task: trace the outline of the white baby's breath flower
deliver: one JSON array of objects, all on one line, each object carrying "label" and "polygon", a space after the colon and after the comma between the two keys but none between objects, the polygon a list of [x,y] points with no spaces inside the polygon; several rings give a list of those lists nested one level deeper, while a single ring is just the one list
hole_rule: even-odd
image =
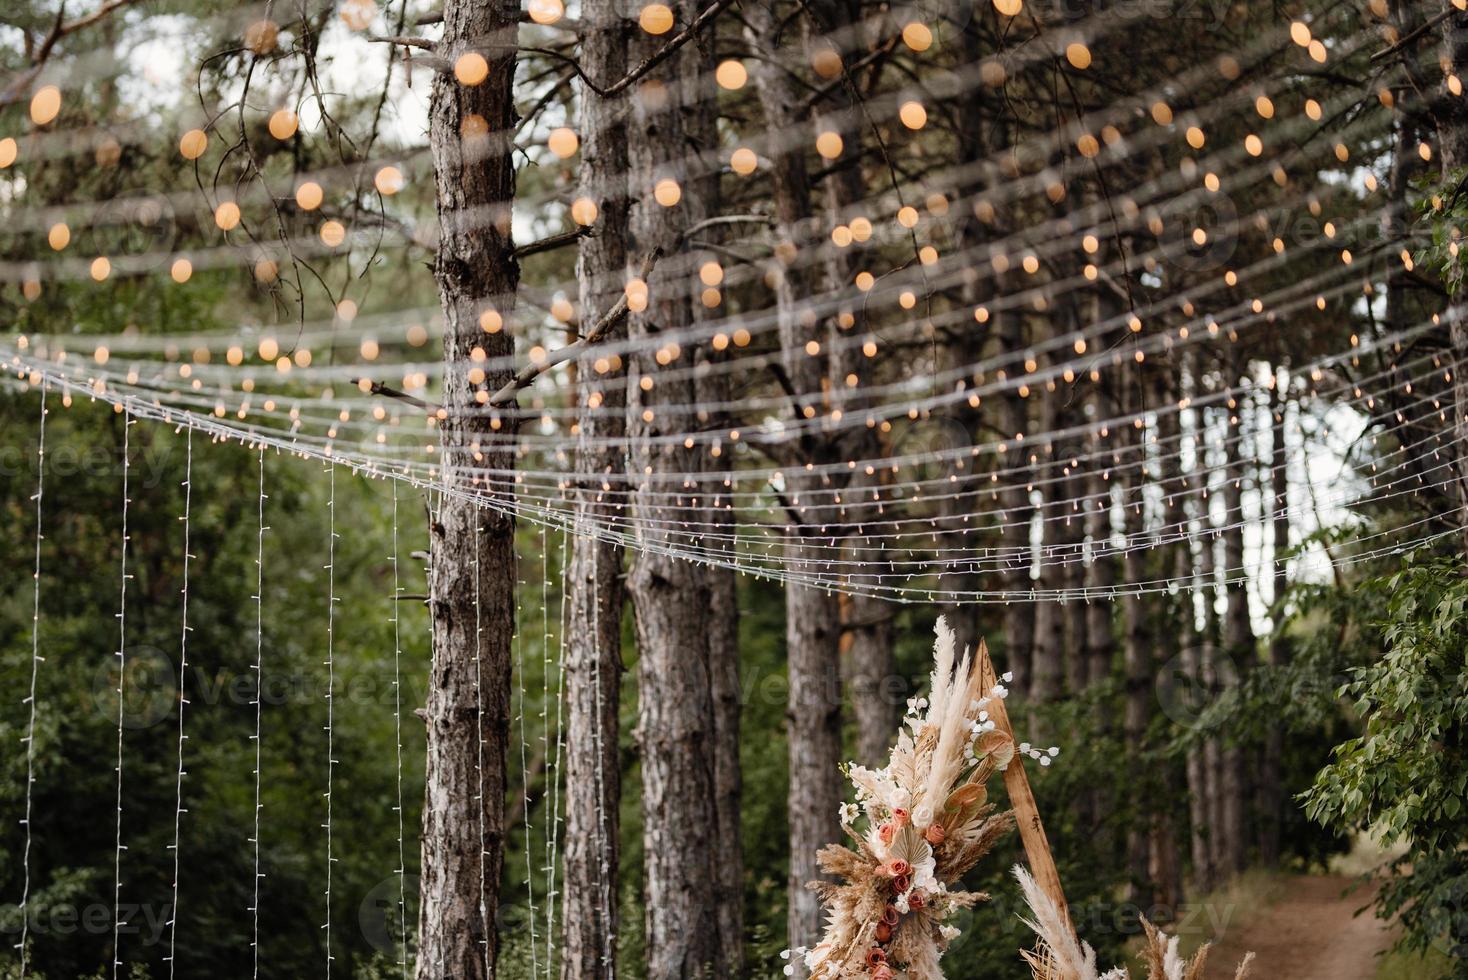
[{"label": "white baby's breath flower", "polygon": [[1006,683],[1011,683],[1013,680],[1013,672],[1005,672],[1002,676],[1002,680]]},{"label": "white baby's breath flower", "polygon": [[1031,745],[1028,741],[1020,743],[1019,749],[1021,753],[1027,754],[1031,754]]},{"label": "white baby's breath flower", "polygon": [[961,933],[959,929],[953,926],[944,925],[940,927],[941,934],[945,942],[951,942],[957,938]]},{"label": "white baby's breath flower", "polygon": [[1002,699],[1006,698],[1009,692],[1005,686],[1001,684],[997,684],[992,689],[992,694],[996,697]]},{"label": "white baby's breath flower", "polygon": [[908,898],[908,893],[903,893],[894,900],[893,905],[899,913],[904,915],[908,913],[910,909]]}]

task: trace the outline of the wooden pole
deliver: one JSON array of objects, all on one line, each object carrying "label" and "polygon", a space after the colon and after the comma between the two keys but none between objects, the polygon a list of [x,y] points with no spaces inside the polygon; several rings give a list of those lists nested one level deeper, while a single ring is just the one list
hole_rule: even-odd
[{"label": "wooden pole", "polygon": [[[1032,875],[1041,889],[1055,904],[1073,933],[1068,907],[1053,856],[1027,776],[1003,698],[991,697],[988,703],[988,711],[998,730],[1009,737],[1016,745],[1015,756],[1003,772],[1005,783]],[[985,643],[981,638],[978,649],[978,660],[982,687],[986,693],[992,691],[998,680]]]}]

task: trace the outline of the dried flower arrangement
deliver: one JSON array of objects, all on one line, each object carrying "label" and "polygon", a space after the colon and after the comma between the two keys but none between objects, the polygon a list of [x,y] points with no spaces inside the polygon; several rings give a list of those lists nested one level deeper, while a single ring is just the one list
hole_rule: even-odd
[{"label": "dried flower arrangement", "polygon": [[1001,684],[982,692],[978,663],[968,655],[957,657],[954,634],[940,617],[929,695],[909,701],[906,720],[886,767],[875,771],[853,764],[845,770],[856,790],[856,802],[842,804],[839,821],[856,846],[829,845],[817,855],[821,870],[841,881],[812,883],[827,911],[828,924],[822,940],[812,949],[798,949],[813,980],[893,980],[900,974],[908,980],[944,980],[938,961],[958,930],[944,921],[955,911],[984,900],[989,896],[952,887],[1014,824],[1010,813],[996,814],[988,801],[987,780],[1007,766],[1017,750],[1009,736],[995,729],[985,705],[1006,693]]},{"label": "dried flower arrangement", "polygon": [[[1031,968],[1033,980],[1129,980],[1129,973],[1123,966],[1098,975],[1095,954],[1091,947],[1076,937],[1068,921],[1053,901],[1023,868],[1016,867],[1014,871],[1033,916],[1025,922],[1037,935],[1036,951],[1022,953]],[[1143,918],[1142,922],[1147,942],[1141,954],[1148,968],[1146,980],[1202,980],[1209,950],[1206,943],[1187,961],[1180,955],[1178,937],[1170,937]],[[1248,953],[1237,969],[1234,980],[1246,980],[1252,971],[1253,953]]]}]

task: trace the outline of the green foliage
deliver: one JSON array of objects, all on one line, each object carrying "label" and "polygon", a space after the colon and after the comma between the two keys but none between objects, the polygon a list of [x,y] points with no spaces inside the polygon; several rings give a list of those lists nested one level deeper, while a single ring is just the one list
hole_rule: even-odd
[{"label": "green foliage", "polygon": [[1436,272],[1449,295],[1456,296],[1462,291],[1468,272],[1468,262],[1461,253],[1462,231],[1468,224],[1468,168],[1444,175],[1439,182],[1435,177],[1424,184],[1418,207],[1424,220],[1418,222],[1419,229],[1426,228],[1430,240],[1414,255],[1414,261]]},{"label": "green foliage", "polygon": [[1468,976],[1468,855],[1463,848],[1468,836],[1468,763],[1463,735],[1468,729],[1468,584],[1459,561],[1424,558],[1361,587],[1385,613],[1369,626],[1384,648],[1381,658],[1350,671],[1350,681],[1339,690],[1364,722],[1364,733],[1342,743],[1303,799],[1310,818],[1342,830],[1379,833],[1384,845],[1405,844],[1405,853],[1390,864],[1378,903],[1379,914],[1397,917],[1403,927],[1402,947],[1419,953],[1443,944],[1457,960],[1454,976]]}]

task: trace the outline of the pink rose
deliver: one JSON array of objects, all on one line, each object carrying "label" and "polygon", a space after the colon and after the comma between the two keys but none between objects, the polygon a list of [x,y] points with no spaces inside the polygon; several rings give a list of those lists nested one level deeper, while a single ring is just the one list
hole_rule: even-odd
[{"label": "pink rose", "polygon": [[909,813],[906,809],[900,808],[893,808],[893,821],[898,828],[905,826],[909,821]]},{"label": "pink rose", "polygon": [[890,927],[896,926],[899,920],[899,914],[895,906],[889,904],[884,908],[883,915],[883,922]]},{"label": "pink rose", "polygon": [[881,826],[879,830],[879,837],[883,844],[890,845],[894,838],[897,827],[892,823],[886,823]]},{"label": "pink rose", "polygon": [[909,907],[915,911],[922,910],[925,906],[925,900],[921,891],[914,891],[909,897]]},{"label": "pink rose", "polygon": [[889,966],[883,964],[876,967],[872,972],[872,980],[894,980],[895,974]]},{"label": "pink rose", "polygon": [[891,937],[893,928],[884,921],[876,925],[875,933],[875,937],[878,942],[883,943],[887,942]]},{"label": "pink rose", "polygon": [[866,955],[866,962],[867,966],[873,968],[882,965],[886,962],[886,954],[879,946],[873,946],[868,951]]},{"label": "pink rose", "polygon": [[888,874],[893,877],[898,877],[910,875],[911,867],[909,863],[902,859],[893,859],[888,866]]},{"label": "pink rose", "polygon": [[924,835],[927,842],[933,845],[938,845],[944,840],[946,835],[942,826],[938,824],[932,824],[927,827]]},{"label": "pink rose", "polygon": [[908,891],[910,887],[910,881],[907,875],[901,875],[893,878],[893,887],[898,894],[902,894]]}]

